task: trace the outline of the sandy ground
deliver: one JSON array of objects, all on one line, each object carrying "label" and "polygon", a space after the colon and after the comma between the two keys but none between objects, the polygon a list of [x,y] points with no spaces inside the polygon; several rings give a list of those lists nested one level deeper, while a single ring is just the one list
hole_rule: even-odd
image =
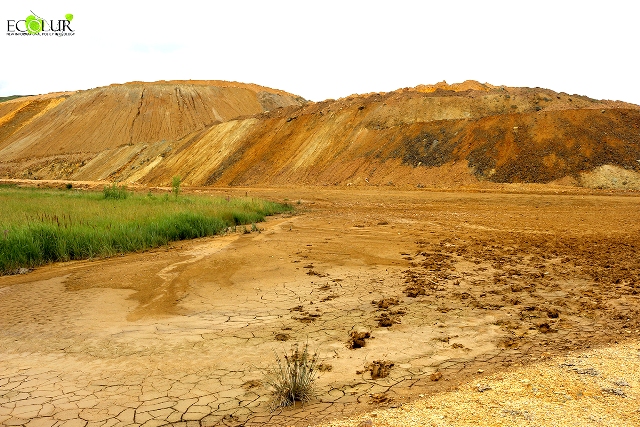
[{"label": "sandy ground", "polygon": [[[298,209],[297,214],[274,217],[260,225],[261,233],[235,234],[180,243],[149,252],[106,259],[50,265],[27,274],[0,278],[0,424],[29,426],[310,425],[354,417],[343,425],[592,425],[638,425],[639,274],[640,196],[531,188],[524,192],[510,191],[480,192],[431,192],[352,188],[344,190],[309,189],[223,190],[219,192],[290,200]],[[317,382],[317,399],[302,406],[270,412],[269,390],[264,384],[265,371],[294,343],[307,343],[320,354],[325,368]],[[351,332],[370,332],[363,348],[352,349],[347,346]],[[374,364],[390,366],[387,377],[371,378]]]}]

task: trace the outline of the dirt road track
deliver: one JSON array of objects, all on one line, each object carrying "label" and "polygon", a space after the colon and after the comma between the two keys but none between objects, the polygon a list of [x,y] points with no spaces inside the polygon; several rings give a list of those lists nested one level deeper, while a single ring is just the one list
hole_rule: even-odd
[{"label": "dirt road track", "polygon": [[[638,340],[640,197],[632,195],[534,192],[518,193],[494,192],[481,193],[374,190],[324,190],[303,189],[247,190],[253,195],[300,202],[298,215],[271,218],[260,233],[236,234],[175,244],[168,248],[109,259],[51,265],[22,276],[0,277],[0,424],[37,426],[284,425],[305,425],[373,409],[379,405],[397,405],[422,394],[434,394],[477,381],[479,368],[485,376],[572,351]],[[299,408],[268,412],[268,390],[262,383],[264,372],[292,342],[308,342],[318,350],[327,368],[318,381],[318,400]],[[374,380],[364,366],[376,360],[393,362],[389,377]],[[362,349],[349,349],[346,344],[351,331],[368,331],[373,336]]]}]

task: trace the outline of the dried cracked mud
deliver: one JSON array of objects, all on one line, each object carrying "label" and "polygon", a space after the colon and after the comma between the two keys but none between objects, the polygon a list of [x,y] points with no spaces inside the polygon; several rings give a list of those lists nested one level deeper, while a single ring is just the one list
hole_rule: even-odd
[{"label": "dried cracked mud", "polygon": [[[196,426],[309,425],[355,414],[382,406],[395,407],[420,395],[432,395],[477,381],[477,371],[489,374],[515,369],[547,357],[634,340],[640,336],[640,260],[640,199],[637,195],[542,189],[515,192],[512,186],[490,192],[443,192],[352,189],[344,190],[307,189],[249,190],[252,196],[300,201],[297,214],[270,218],[259,233],[235,234],[180,243],[153,251],[107,259],[50,265],[24,275],[0,277],[0,424],[10,426]],[[266,372],[293,343],[308,343],[323,359],[315,401],[271,412],[269,388],[263,383]]]}]

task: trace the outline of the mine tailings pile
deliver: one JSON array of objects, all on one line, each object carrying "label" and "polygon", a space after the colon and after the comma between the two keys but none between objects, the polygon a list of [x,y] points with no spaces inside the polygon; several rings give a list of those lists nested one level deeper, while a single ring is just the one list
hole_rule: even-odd
[{"label": "mine tailings pile", "polygon": [[640,190],[640,106],[618,101],[604,101],[537,88],[514,88],[475,83],[423,85],[387,93],[375,93],[313,103],[295,95],[255,85],[216,81],[174,81],[117,85],[78,92],[19,98],[0,103],[0,177],[14,178],[116,181],[149,185],[169,185],[174,175],[180,175],[185,185],[236,186],[311,185],[377,185],[415,187],[468,185],[486,182],[509,183],[546,183]]}]

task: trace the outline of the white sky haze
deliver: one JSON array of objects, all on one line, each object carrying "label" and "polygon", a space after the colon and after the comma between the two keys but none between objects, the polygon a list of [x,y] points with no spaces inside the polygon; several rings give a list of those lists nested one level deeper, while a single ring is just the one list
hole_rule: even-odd
[{"label": "white sky haze", "polygon": [[[470,79],[497,85],[539,87],[601,99],[621,100],[640,104],[640,58],[637,45],[640,38],[640,2],[632,1],[418,1],[252,1],[182,1],[170,2],[32,0],[0,3],[2,70],[0,74],[0,96],[84,89],[131,81],[216,79],[255,83],[288,91],[314,101],[360,93],[385,91],[446,80],[449,84]],[[19,37],[7,35],[7,20],[25,19],[32,11],[45,19],[62,19],[66,13],[73,13],[73,37]]]}]

